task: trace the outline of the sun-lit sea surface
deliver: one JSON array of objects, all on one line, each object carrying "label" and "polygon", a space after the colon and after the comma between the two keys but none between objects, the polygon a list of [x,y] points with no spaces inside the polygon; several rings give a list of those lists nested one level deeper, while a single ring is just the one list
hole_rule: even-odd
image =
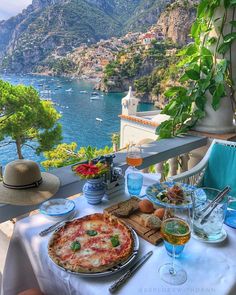
[{"label": "sun-lit sea surface", "polygon": [[[51,99],[54,103],[55,108],[60,112],[62,116],[60,120],[63,130],[63,142],[69,143],[73,141],[77,143],[79,147],[90,145],[101,148],[107,145],[111,146],[111,135],[115,132],[119,132],[120,124],[120,120],[118,116],[121,112],[121,100],[125,93],[113,93],[107,94],[99,92],[99,99],[95,100],[90,100],[91,94],[94,84],[90,82],[67,78],[42,76],[22,75],[9,75],[1,74],[0,78],[14,84],[20,84],[31,85],[41,92],[42,97]],[[0,148],[0,165],[4,165],[9,162],[17,158],[15,145],[10,145]],[[24,147],[23,152],[24,157],[30,159],[40,162],[44,159],[43,155],[36,156],[31,148]],[[149,104],[140,104],[139,111],[154,110],[153,106]],[[102,120],[96,120],[97,117]]]}]

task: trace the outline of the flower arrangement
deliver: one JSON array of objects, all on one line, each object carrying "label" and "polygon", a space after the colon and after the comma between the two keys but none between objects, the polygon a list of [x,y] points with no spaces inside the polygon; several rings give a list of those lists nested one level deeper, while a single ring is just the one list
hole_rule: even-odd
[{"label": "flower arrangement", "polygon": [[108,168],[106,164],[103,164],[98,162],[97,164],[90,163],[86,164],[80,164],[74,167],[74,170],[77,175],[84,179],[95,179],[99,178],[103,175],[108,171]]}]

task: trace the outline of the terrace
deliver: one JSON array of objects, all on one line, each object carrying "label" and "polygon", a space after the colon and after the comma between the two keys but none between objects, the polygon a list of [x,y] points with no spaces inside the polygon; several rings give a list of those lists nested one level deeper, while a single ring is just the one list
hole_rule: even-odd
[{"label": "terrace", "polygon": [[[216,111],[212,111],[209,107],[210,103],[208,102],[206,108],[206,116],[199,124],[195,130],[190,131],[187,135],[156,141],[154,137],[150,139],[142,144],[143,154],[143,164],[138,168],[145,172],[149,167],[154,165],[157,172],[161,174],[161,179],[164,179],[163,165],[165,161],[169,161],[170,167],[169,176],[177,175],[190,169],[196,165],[204,156],[214,138],[232,141],[236,139],[235,127],[233,118],[234,110],[228,108],[229,105],[227,97],[222,103],[222,107]],[[2,273],[6,254],[10,238],[8,234],[11,230],[9,220],[15,219],[20,220],[24,214],[28,215],[31,212],[38,209],[38,206],[23,206],[3,205],[0,205],[0,239],[1,243],[0,254],[0,270]],[[52,171],[52,173],[59,177],[61,183],[60,188],[53,198],[59,197],[64,198],[80,195],[85,181],[76,176],[71,169],[71,165]],[[149,113],[138,114],[136,110],[137,102],[134,98],[130,96],[123,101],[123,111],[121,117],[125,124],[130,120],[137,128],[141,123],[145,122],[154,130],[158,124],[154,118],[159,114]],[[235,290],[235,279],[234,275],[236,266],[232,263],[233,258],[227,262],[227,277],[221,276],[211,280],[215,284],[209,286],[210,289],[204,289],[201,294],[215,294],[223,294],[221,290],[227,289],[225,294],[234,294]],[[220,257],[217,261],[217,249],[221,249],[218,253],[222,254],[225,249],[229,244],[234,242],[232,238],[236,231],[231,230],[230,242],[218,247],[207,248],[206,254],[214,248],[214,258],[216,262],[212,265],[213,256],[204,264],[214,269],[217,263],[221,264]],[[126,150],[123,149],[115,153],[114,165],[121,168],[124,173],[127,167],[126,160]],[[183,261],[187,265],[192,258],[192,274],[194,277],[195,271],[204,258],[197,260],[192,257],[187,261]],[[199,281],[203,284],[205,273],[196,270],[196,277],[200,277]],[[196,291],[192,285],[189,286],[193,289],[183,289],[182,294],[190,294]],[[147,289],[141,288],[141,292],[148,292],[159,293],[154,289]],[[126,146],[125,136],[121,134],[121,146]],[[102,288],[102,284],[97,280],[94,281],[95,287]],[[133,133],[132,136],[140,141],[139,134]],[[148,249],[143,239],[141,242],[142,248]],[[174,288],[173,291],[167,291],[167,293],[173,294],[179,290]],[[117,196],[111,197],[111,202],[115,203]],[[52,272],[52,280],[58,277]],[[199,249],[204,252],[204,247],[199,245]],[[220,280],[220,288],[216,289],[217,284]],[[195,252],[197,248],[197,241],[194,245]],[[154,274],[152,270],[150,277]],[[231,249],[229,253],[233,255]],[[227,258],[222,256],[222,260]],[[143,277],[138,279],[143,281]],[[42,249],[43,248],[39,248],[39,253]],[[125,192],[121,190],[121,194]],[[84,211],[87,208],[83,207]],[[229,280],[231,285],[229,286]],[[88,286],[88,290],[91,291]]]}]

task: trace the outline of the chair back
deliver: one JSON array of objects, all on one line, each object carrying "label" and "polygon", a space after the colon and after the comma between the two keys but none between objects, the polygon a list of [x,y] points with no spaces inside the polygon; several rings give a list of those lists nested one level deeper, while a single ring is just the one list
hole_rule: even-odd
[{"label": "chair back", "polygon": [[[209,156],[208,163],[202,182],[202,186],[215,188],[221,190],[228,184],[231,188],[230,195],[236,199],[236,143],[227,141],[219,141],[215,140],[212,144]],[[236,209],[236,201],[230,206]]]}]

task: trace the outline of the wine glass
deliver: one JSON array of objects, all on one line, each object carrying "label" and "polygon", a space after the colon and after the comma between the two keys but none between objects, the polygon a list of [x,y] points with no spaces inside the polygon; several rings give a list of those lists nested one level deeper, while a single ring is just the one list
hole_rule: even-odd
[{"label": "wine glass", "polygon": [[126,161],[129,166],[131,166],[132,169],[135,170],[135,167],[141,166],[143,161],[142,156],[141,146],[139,145],[130,145],[128,148],[127,152]]},{"label": "wine glass", "polygon": [[176,265],[175,260],[176,256],[178,256],[178,252],[183,250],[184,245],[189,241],[190,237],[190,208],[180,208],[178,207],[174,208],[166,207],[161,228],[161,234],[163,238],[167,250],[170,249],[172,250],[171,257],[172,255],[172,262],[165,264],[160,267],[159,272],[161,279],[167,283],[173,285],[179,285],[184,283],[187,279],[187,274],[185,270],[180,266]]}]

